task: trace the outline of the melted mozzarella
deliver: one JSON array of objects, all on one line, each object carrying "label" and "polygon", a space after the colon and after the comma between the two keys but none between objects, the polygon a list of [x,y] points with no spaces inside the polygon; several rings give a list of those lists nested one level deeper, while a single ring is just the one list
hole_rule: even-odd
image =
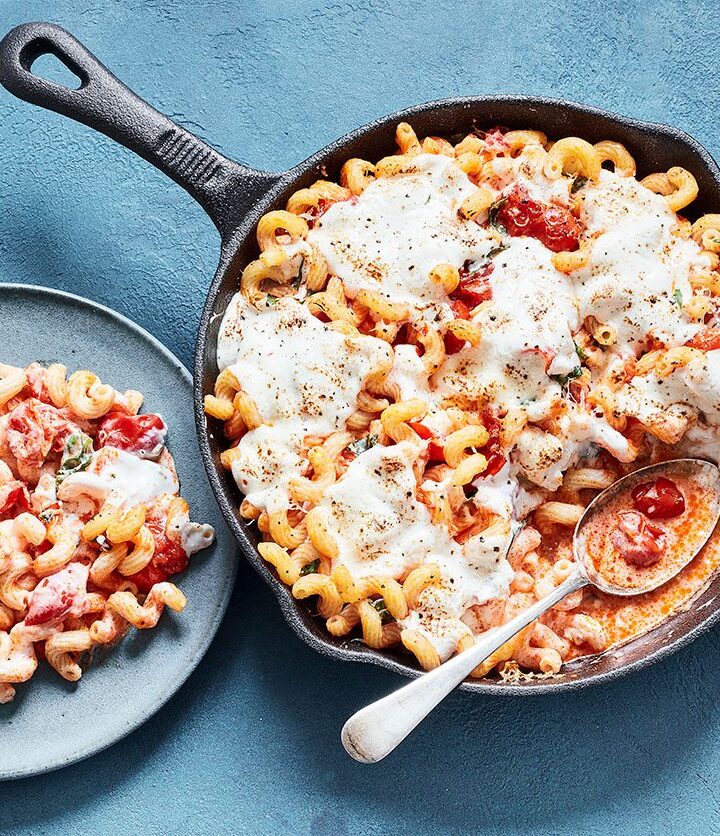
[{"label": "melted mozzarella", "polygon": [[215,534],[213,527],[208,524],[203,524],[192,522],[188,520],[181,525],[179,531],[181,545],[186,554],[190,556],[209,546],[213,542]]},{"label": "melted mozzarella", "polygon": [[473,320],[482,328],[482,337],[478,346],[447,357],[445,364],[434,377],[434,382],[443,394],[490,400],[502,406],[525,405],[530,414],[541,418],[549,403],[560,395],[560,387],[547,374],[565,375],[579,364],[572,334],[579,327],[577,307],[570,280],[552,266],[550,252],[538,240],[527,238],[510,239],[507,249],[494,258],[495,267],[489,278],[493,299],[481,305]]},{"label": "melted mozzarella", "polygon": [[636,417],[644,424],[651,426],[663,425],[671,417],[693,417],[700,411],[708,423],[714,425],[720,424],[720,350],[714,350],[692,360],[689,364],[678,368],[666,377],[659,377],[654,373],[635,377],[618,392],[617,397],[620,410],[624,414]]},{"label": "melted mozzarella", "polygon": [[[418,609],[402,622],[404,626],[420,629],[430,640],[444,659],[451,654],[467,627],[460,621],[468,607],[506,593],[513,573],[505,559],[510,543],[509,534],[477,535],[462,546],[451,539],[446,529],[433,524],[427,507],[416,499],[416,479],[412,467],[420,449],[409,441],[389,447],[375,446],[355,459],[341,479],[328,489],[320,505],[324,509],[329,531],[339,546],[336,562],[346,566],[356,578],[378,575],[402,576],[412,567],[426,563],[438,563],[441,570],[441,581],[423,593]],[[501,508],[509,511],[506,501]]]},{"label": "melted mozzarella", "polygon": [[471,631],[462,620],[469,607],[495,598],[507,596],[514,573],[506,558],[512,539],[509,525],[506,532],[479,534],[461,546],[453,542],[449,550],[431,555],[427,561],[439,563],[441,574],[441,581],[426,588],[419,596],[417,605],[401,623],[403,627],[419,630],[433,645],[443,662],[455,651],[459,640]]},{"label": "melted mozzarella", "polygon": [[720,465],[720,426],[711,426],[700,422],[687,430],[680,444],[676,448],[678,455],[707,459]]},{"label": "melted mozzarella", "polygon": [[346,420],[356,408],[356,398],[369,374],[391,363],[391,351],[387,343],[370,336],[347,337],[325,325],[294,299],[284,298],[271,308],[260,311],[236,303],[221,326],[218,354],[218,363],[231,361],[229,366],[244,390],[254,401],[263,420],[262,425],[244,435],[238,445],[239,453],[232,466],[234,478],[248,500],[257,507],[283,508],[287,503],[286,484],[292,476],[300,473],[305,462],[303,454],[305,436],[326,436],[345,427]]},{"label": "melted mozzarella", "polygon": [[460,266],[467,260],[482,260],[495,244],[487,230],[458,216],[459,205],[477,189],[451,157],[424,154],[415,157],[413,168],[407,173],[375,180],[355,199],[336,203],[321,217],[306,239],[318,247],[327,260],[331,272],[342,279],[349,295],[353,297],[362,289],[380,292],[392,301],[421,306],[446,299],[443,287],[428,280],[429,271],[441,262]]},{"label": "melted mozzarella", "polygon": [[565,471],[596,446],[606,449],[622,462],[632,461],[634,454],[626,437],[611,427],[605,419],[588,412],[574,404],[557,421],[557,434],[552,434],[533,426],[526,426],[520,434],[512,455],[513,467],[533,483],[548,490],[554,491],[560,488]]},{"label": "melted mozzarella", "polygon": [[418,446],[409,441],[388,447],[377,445],[359,456],[351,463],[343,477],[328,489],[320,505],[325,511],[329,529],[339,546],[338,562],[348,567],[355,578],[379,574],[398,577],[413,566],[421,564],[432,551],[449,547],[447,532],[432,524],[428,508],[416,499],[417,482],[412,467],[420,451]]},{"label": "melted mozzarella", "polygon": [[633,178],[622,178],[604,170],[599,183],[585,188],[583,215],[589,236],[596,235],[588,265],[573,274],[583,316],[594,316],[599,322],[614,325],[618,334],[616,349],[623,353],[638,353],[650,333],[667,345],[681,345],[700,329],[684,316],[674,295],[678,291],[686,301],[693,294],[688,278],[692,270],[707,266],[696,243],[673,235],[672,230],[677,224],[677,217],[667,206],[663,197],[650,191]]},{"label": "melted mozzarella", "polygon": [[93,453],[89,467],[85,470],[73,473],[66,477],[58,488],[58,499],[64,502],[77,502],[87,497],[101,503],[108,499],[127,508],[140,503],[150,504],[163,494],[176,494],[179,488],[177,478],[171,470],[155,462],[144,459],[122,450],[107,446]]},{"label": "melted mozzarella", "polygon": [[414,345],[400,344],[395,347],[392,368],[388,376],[388,381],[397,387],[399,392],[399,400],[409,400],[416,397],[425,400],[431,399],[432,394],[423,362]]}]

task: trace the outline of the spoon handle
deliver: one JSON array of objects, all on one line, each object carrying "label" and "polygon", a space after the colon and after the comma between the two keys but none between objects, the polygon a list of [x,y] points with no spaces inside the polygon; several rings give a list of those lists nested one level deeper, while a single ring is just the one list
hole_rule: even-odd
[{"label": "spoon handle", "polygon": [[563,583],[505,624],[492,630],[477,640],[473,646],[403,687],[358,711],[345,724],[340,735],[344,748],[355,760],[365,763],[375,763],[393,751],[416,726],[478,665],[524,628],[569,594],[589,583],[578,567]]}]

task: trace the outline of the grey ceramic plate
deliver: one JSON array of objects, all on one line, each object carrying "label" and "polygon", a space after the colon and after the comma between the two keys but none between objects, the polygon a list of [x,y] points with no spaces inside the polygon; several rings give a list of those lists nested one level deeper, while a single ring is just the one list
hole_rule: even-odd
[{"label": "grey ceramic plate", "polygon": [[11,323],[10,334],[2,349],[2,361],[14,364],[61,361],[70,369],[89,368],[120,390],[135,388],[146,394],[145,409],[162,413],[170,428],[169,445],[175,457],[183,494],[190,504],[194,519],[212,524],[217,531],[217,543],[194,557],[189,568],[178,580],[189,601],[184,613],[165,613],[156,630],[132,631],[101,663],[89,669],[78,683],[67,683],[44,663],[30,682],[17,687],[16,700],[0,707],[0,780],[44,772],[80,760],[114,743],[146,721],[177,691],[202,658],[225,612],[237,568],[237,547],[227,531],[208,484],[198,452],[192,413],[192,378],[179,361],[146,331],[115,312],[79,297],[39,287],[0,284],[0,321]]}]

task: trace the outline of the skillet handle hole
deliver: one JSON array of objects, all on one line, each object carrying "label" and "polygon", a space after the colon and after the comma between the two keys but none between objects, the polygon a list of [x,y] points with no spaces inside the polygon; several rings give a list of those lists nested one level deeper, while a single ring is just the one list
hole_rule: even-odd
[{"label": "skillet handle hole", "polygon": [[44,51],[36,56],[31,62],[28,68],[32,74],[44,80],[71,90],[79,90],[86,82],[85,73],[68,57],[48,51]]}]

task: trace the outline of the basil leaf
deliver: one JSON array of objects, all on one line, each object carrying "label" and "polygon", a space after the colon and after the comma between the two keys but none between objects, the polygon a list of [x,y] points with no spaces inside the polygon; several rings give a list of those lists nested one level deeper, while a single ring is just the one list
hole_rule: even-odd
[{"label": "basil leaf", "polygon": [[585,361],[588,356],[586,352],[576,343],[574,343],[576,353],[581,362]]},{"label": "basil leaf", "polygon": [[320,563],[320,559],[319,558],[304,566],[303,566],[300,572],[300,575],[303,576],[311,574],[316,573],[319,567]]},{"label": "basil leaf", "polygon": [[74,433],[67,438],[63,452],[60,465],[56,474],[56,482],[58,485],[71,474],[85,470],[91,462],[93,450],[93,442],[91,438],[83,433]]},{"label": "basil leaf", "polygon": [[268,294],[265,299],[266,304],[272,306],[276,305],[279,300],[279,297],[275,297]]},{"label": "basil leaf", "polygon": [[369,602],[372,603],[371,604],[381,616],[381,622],[386,623],[395,620],[389,612],[387,608],[383,597]]},{"label": "basil leaf", "polygon": [[365,437],[357,440],[348,445],[346,449],[350,450],[356,456],[370,449],[377,444],[378,439],[378,435],[368,435]]},{"label": "basil leaf", "polygon": [[504,235],[506,235],[507,231],[503,224],[497,219],[498,214],[500,210],[507,202],[507,198],[504,197],[492,204],[488,211],[488,225]]},{"label": "basil leaf", "polygon": [[682,292],[680,288],[676,288],[673,294],[673,298],[679,309],[682,310],[683,308],[683,299]]},{"label": "basil leaf", "polygon": [[586,185],[588,181],[588,178],[583,176],[578,176],[574,178],[570,191],[571,194],[574,194]]},{"label": "basil leaf", "polygon": [[550,377],[564,387],[569,382],[581,376],[583,372],[582,366],[577,366],[565,375],[550,375]]},{"label": "basil leaf", "polygon": [[507,249],[507,245],[500,245],[495,247],[488,252],[486,258],[490,259],[499,254]]}]

